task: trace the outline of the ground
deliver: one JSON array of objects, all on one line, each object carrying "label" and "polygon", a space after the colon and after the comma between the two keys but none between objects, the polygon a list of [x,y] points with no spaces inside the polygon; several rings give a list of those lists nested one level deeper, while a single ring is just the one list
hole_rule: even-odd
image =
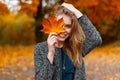
[{"label": "ground", "polygon": [[[30,45],[32,46],[0,46],[0,80],[34,80],[34,61],[33,57],[34,55],[33,53],[34,49],[34,45]],[[87,80],[120,80],[120,57],[120,46],[115,44],[111,44],[113,45],[101,46],[103,47],[98,47],[92,51],[84,58],[85,62],[86,72],[87,76]]]}]

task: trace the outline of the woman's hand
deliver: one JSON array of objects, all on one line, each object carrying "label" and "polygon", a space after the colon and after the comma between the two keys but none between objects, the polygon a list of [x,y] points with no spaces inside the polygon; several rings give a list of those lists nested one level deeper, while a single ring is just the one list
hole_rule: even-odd
[{"label": "woman's hand", "polygon": [[63,6],[71,11],[75,14],[77,18],[81,17],[83,14],[71,4],[67,3],[62,3],[61,7],[62,6]]},{"label": "woman's hand", "polygon": [[50,33],[47,40],[48,46],[48,55],[47,56],[51,64],[53,64],[53,62],[55,51],[55,44],[57,43],[57,39],[56,35],[58,34],[51,32],[53,33]]}]

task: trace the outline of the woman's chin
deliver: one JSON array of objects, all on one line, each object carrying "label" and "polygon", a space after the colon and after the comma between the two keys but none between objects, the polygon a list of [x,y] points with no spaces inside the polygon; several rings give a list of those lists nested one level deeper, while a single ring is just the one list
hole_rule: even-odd
[{"label": "woman's chin", "polygon": [[60,35],[57,37],[59,41],[65,41],[68,36],[66,35],[62,36],[64,35]]},{"label": "woman's chin", "polygon": [[61,41],[65,41],[65,38],[60,38],[57,40]]}]

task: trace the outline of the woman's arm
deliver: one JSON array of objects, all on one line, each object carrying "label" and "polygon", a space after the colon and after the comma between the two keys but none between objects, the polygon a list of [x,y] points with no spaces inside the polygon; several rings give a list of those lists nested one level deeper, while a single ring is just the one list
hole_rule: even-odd
[{"label": "woman's arm", "polygon": [[45,48],[47,47],[43,44],[45,44],[45,41],[44,43],[40,43],[35,46],[34,52],[34,56],[35,70],[35,80],[52,80],[53,73],[54,71],[54,67],[49,61],[46,55],[47,55],[47,52]]},{"label": "woman's arm", "polygon": [[87,17],[88,16],[82,15],[84,16],[81,16],[78,20],[86,36],[86,39],[84,43],[83,44],[83,48],[82,46],[83,50],[83,55],[82,53],[83,57],[88,54],[91,50],[100,45],[101,45],[102,41],[101,37],[99,33],[94,26]]},{"label": "woman's arm", "polygon": [[82,52],[83,57],[87,54],[93,49],[97,46],[101,44],[102,42],[102,41],[101,37],[99,33],[94,26],[87,17],[87,16],[84,15],[71,4],[67,3],[64,3],[61,5],[65,7],[74,13],[78,19],[78,21],[80,24],[86,36],[86,38],[85,42],[84,42],[82,47],[83,49],[83,54]]}]

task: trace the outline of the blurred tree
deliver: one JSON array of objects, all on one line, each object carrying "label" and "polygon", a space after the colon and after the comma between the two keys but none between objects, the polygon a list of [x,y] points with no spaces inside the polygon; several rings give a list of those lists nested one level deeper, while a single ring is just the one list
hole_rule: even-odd
[{"label": "blurred tree", "polygon": [[2,22],[0,22],[0,45],[3,44],[1,45],[8,44],[14,45],[21,44],[26,45],[30,44],[34,44],[35,42],[34,28],[35,28],[33,24],[34,24],[35,20],[27,15],[24,14],[20,16],[16,14],[11,13],[9,14],[8,14],[0,16],[0,20],[2,20]]},{"label": "blurred tree", "polygon": [[[35,15],[37,11],[37,7],[39,6],[39,0],[19,0],[19,4],[21,7],[21,9],[17,12],[20,14],[24,14],[25,13],[31,17],[35,17],[33,16]],[[29,1],[29,2],[28,3],[28,1]]]},{"label": "blurred tree", "polygon": [[9,14],[10,12],[7,6],[5,6],[7,5],[1,2],[0,3],[0,15]]},{"label": "blurred tree", "polygon": [[25,13],[32,17],[34,17],[36,21],[36,27],[35,32],[36,38],[36,42],[40,42],[46,39],[46,35],[44,33],[40,32],[40,28],[41,30],[42,28],[41,22],[43,18],[47,18],[50,14],[53,14],[53,12],[55,5],[58,5],[56,4],[64,2],[64,0],[30,0],[33,2],[30,4],[26,2],[29,0],[23,0],[25,1],[20,0],[19,3],[19,4],[21,7],[20,11],[19,9],[19,14],[21,14]]},{"label": "blurred tree", "polygon": [[[3,24],[3,18],[1,18],[5,15],[10,13],[10,12],[7,6],[5,6],[7,5],[1,2],[0,3],[0,25]],[[0,28],[0,41],[2,38],[2,33],[1,33],[4,28],[5,30],[5,26],[2,25]]]},{"label": "blurred tree", "polygon": [[27,3],[27,1],[31,1],[29,0],[25,0],[23,1],[25,2],[21,2],[24,0],[21,0],[20,0],[21,10],[18,12],[21,13],[26,12],[29,16],[34,17],[36,21],[36,26],[35,33],[37,42],[43,41],[45,36],[47,36],[41,32],[38,31],[43,28],[42,27],[41,23],[42,19],[43,18],[47,18],[51,13],[52,15],[55,5],[56,5],[65,1],[66,2],[68,2],[72,4],[78,9],[82,11],[83,13],[87,14],[87,15],[92,22],[98,29],[101,32],[102,36],[107,36],[111,38],[113,36],[117,37],[117,34],[110,35],[113,33],[110,33],[108,34],[109,31],[113,29],[114,29],[116,33],[118,31],[116,31],[119,26],[114,27],[113,23],[114,24],[119,24],[117,23],[116,23],[115,16],[120,16],[120,0],[88,0],[90,1],[86,0],[31,0],[32,2],[31,4]]},{"label": "blurred tree", "polygon": [[104,19],[109,19],[106,21],[110,22],[114,19],[116,15],[120,15],[120,0],[89,0],[91,2],[87,2],[89,1],[87,0],[67,0],[65,1],[71,3],[80,10],[85,11],[85,12],[95,25],[96,24],[102,23],[100,22]]},{"label": "blurred tree", "polygon": [[103,41],[106,43],[107,41],[107,43],[115,40],[118,40],[120,36],[118,35],[120,35],[119,30],[120,30],[119,26],[120,27],[119,25],[120,21],[119,16],[120,18],[120,0],[88,0],[90,1],[86,0],[65,0],[70,3],[71,3],[76,7],[83,12],[85,12],[89,18],[101,33],[102,37],[103,37]]}]

